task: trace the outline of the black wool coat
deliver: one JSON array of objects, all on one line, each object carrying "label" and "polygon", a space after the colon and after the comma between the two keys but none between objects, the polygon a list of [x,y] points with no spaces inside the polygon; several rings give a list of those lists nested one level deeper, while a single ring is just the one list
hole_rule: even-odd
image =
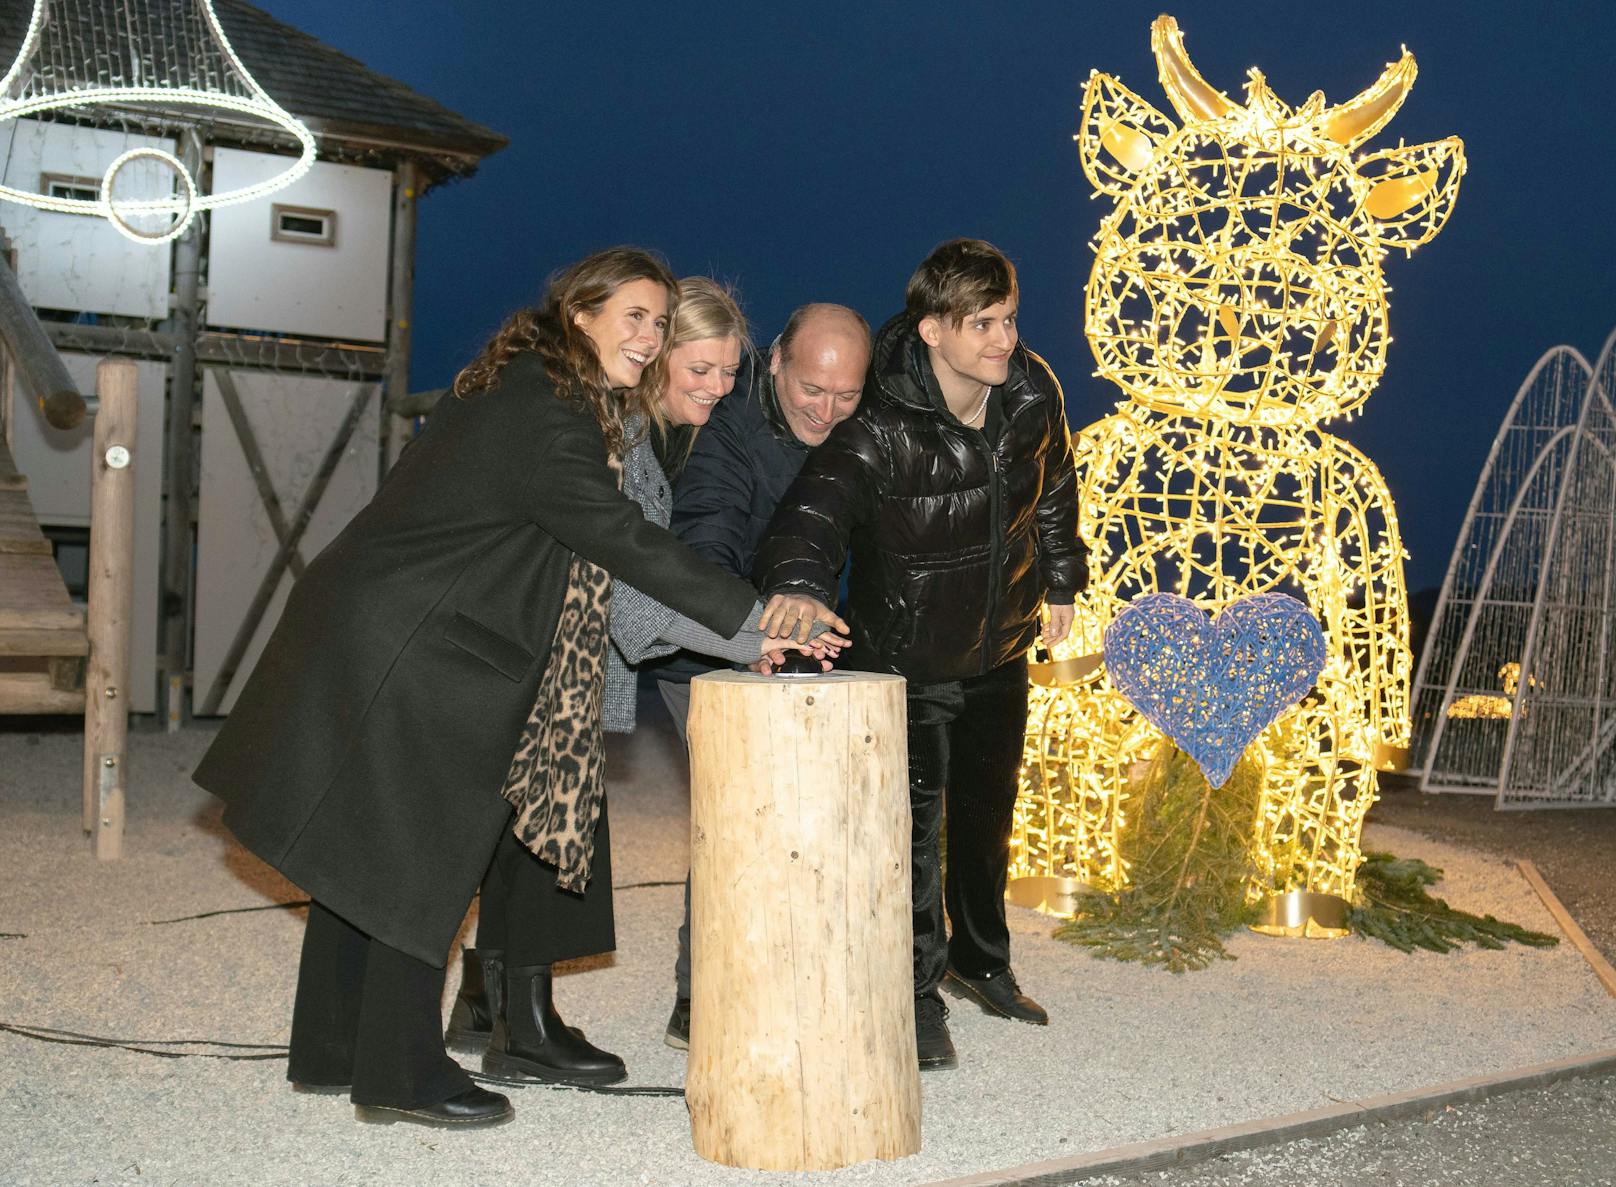
[{"label": "black wool coat", "polygon": [[734,634],[754,604],[753,587],[697,557],[619,491],[594,417],[558,399],[537,357],[523,354],[506,365],[495,388],[462,399],[446,396],[370,502],[307,568],[236,705],[193,777],[226,803],[225,822],[245,846],[357,929],[439,967],[511,812],[500,790],[551,648],[575,552],[721,635]]}]

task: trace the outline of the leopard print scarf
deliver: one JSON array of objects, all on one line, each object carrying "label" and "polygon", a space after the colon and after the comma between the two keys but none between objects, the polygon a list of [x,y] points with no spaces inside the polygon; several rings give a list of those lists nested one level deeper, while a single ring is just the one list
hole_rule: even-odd
[{"label": "leopard print scarf", "polygon": [[556,866],[558,886],[581,892],[587,887],[604,788],[602,701],[607,655],[610,576],[602,567],[575,555],[569,569],[567,591],[546,668],[501,793],[517,809],[513,829],[518,839],[539,858]]}]

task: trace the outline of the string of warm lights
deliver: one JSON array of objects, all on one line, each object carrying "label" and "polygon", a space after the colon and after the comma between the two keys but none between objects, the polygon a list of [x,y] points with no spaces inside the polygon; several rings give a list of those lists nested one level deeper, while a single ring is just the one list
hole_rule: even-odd
[{"label": "string of warm lights", "polygon": [[[1332,108],[1317,91],[1297,109],[1276,98],[1259,71],[1251,71],[1244,105],[1230,100],[1195,72],[1173,18],[1161,17],[1151,30],[1162,86],[1181,122],[1170,119],[1106,74],[1090,77],[1077,141],[1084,171],[1097,190],[1117,203],[1101,224],[1085,298],[1085,331],[1103,376],[1129,397],[1114,413],[1074,434],[1081,535],[1090,548],[1091,587],[1078,598],[1073,634],[1055,651],[1056,664],[1100,652],[1106,627],[1141,593],[1172,592],[1213,613],[1252,595],[1282,591],[1305,601],[1325,631],[1329,653],[1314,691],[1266,730],[1252,748],[1267,774],[1255,829],[1256,898],[1298,889],[1351,898],[1363,819],[1376,794],[1376,771],[1397,765],[1408,744],[1410,659],[1403,551],[1392,499],[1376,466],[1352,446],[1317,427],[1358,409],[1382,375],[1389,337],[1382,263],[1388,249],[1409,249],[1435,236],[1450,212],[1465,165],[1457,138],[1360,155],[1355,150],[1396,114],[1416,74],[1408,52],[1359,97]],[[1081,679],[1034,684],[1010,876],[1068,878],[1108,889],[1127,881],[1116,841],[1129,816],[1130,785],[1160,738],[1096,666]]]},{"label": "string of warm lights", "polygon": [[[292,184],[311,169],[317,148],[310,130],[266,94],[237,55],[219,23],[210,0],[184,0],[200,21],[206,50],[219,59],[207,71],[228,80],[240,93],[210,87],[176,84],[165,80],[165,85],[122,85],[103,79],[73,79],[73,71],[59,69],[64,60],[87,66],[89,54],[74,55],[73,46],[43,44],[50,31],[86,26],[105,30],[106,22],[48,19],[48,11],[61,5],[62,0],[36,0],[26,38],[0,86],[0,123],[57,112],[79,113],[87,108],[129,106],[155,110],[168,121],[190,120],[192,109],[214,110],[252,118],[282,131],[298,143],[299,153],[281,172],[266,180],[224,192],[202,193],[187,168],[175,155],[147,146],[121,155],[105,172],[97,198],[89,199],[40,193],[0,183],[0,197],[51,212],[107,217],[122,234],[138,242],[158,244],[183,234],[199,212],[259,199]],[[137,159],[158,160],[174,174],[177,192],[153,197],[114,198],[114,184],[125,166]],[[138,39],[152,31],[141,14],[127,8],[116,24],[122,37]],[[165,216],[171,220],[159,230],[146,231],[131,220]],[[138,57],[139,45],[125,45],[122,50]]]}]

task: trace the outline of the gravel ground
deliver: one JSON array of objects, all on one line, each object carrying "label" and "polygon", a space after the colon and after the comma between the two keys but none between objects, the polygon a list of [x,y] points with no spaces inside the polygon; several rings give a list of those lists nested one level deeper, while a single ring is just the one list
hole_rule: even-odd
[{"label": "gravel ground", "polygon": [[[1052,1026],[1040,1030],[957,1009],[951,1021],[962,1067],[923,1077],[924,1149],[900,1162],[862,1164],[816,1180],[877,1185],[922,1183],[1297,1111],[1616,1047],[1616,1008],[1571,948],[1403,955],[1369,941],[1277,941],[1247,933],[1230,945],[1239,959],[1184,978],[1092,959],[1050,938],[1049,919],[1012,908],[1016,966],[1023,985],[1052,1011]],[[130,818],[123,861],[95,863],[79,836],[79,735],[0,729],[0,1020],[124,1037],[284,1042],[302,926],[301,912],[273,910],[154,925],[180,916],[302,897],[232,842],[219,826],[217,805],[186,778],[210,738],[207,729],[132,736]],[[151,1058],[127,1052],[48,1045],[0,1034],[0,1178],[10,1187],[87,1183],[418,1184],[776,1184],[809,1178],[721,1169],[695,1157],[681,1101],[531,1090],[519,1091],[515,1124],[475,1134],[357,1126],[344,1099],[292,1095],[280,1063]],[[622,890],[618,896],[619,952],[563,978],[557,992],[568,1019],[627,1060],[633,1085],[679,1085],[684,1057],[662,1045],[680,894],[674,886]],[[620,884],[681,879],[685,871],[686,790],[671,733],[653,726],[610,753],[615,865]],[[1459,905],[1551,930],[1553,922],[1518,875],[1499,859],[1379,826],[1371,842],[1446,868],[1441,892]]]},{"label": "gravel ground", "polygon": [[1616,807],[1498,812],[1491,796],[1421,794],[1412,777],[1383,778],[1382,795],[1368,819],[1510,860],[1532,860],[1568,911],[1609,961],[1616,962]]}]

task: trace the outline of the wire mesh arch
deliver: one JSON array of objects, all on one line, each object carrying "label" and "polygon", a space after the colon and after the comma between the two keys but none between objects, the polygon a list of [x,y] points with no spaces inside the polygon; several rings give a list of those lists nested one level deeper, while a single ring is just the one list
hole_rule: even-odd
[{"label": "wire mesh arch", "polygon": [[[181,234],[199,212],[261,197],[287,186],[310,169],[317,148],[310,130],[271,98],[239,59],[208,0],[151,3],[147,0],[35,0],[27,32],[16,58],[0,83],[0,123],[24,118],[85,120],[93,107],[124,113],[127,119],[164,128],[222,117],[257,127],[297,146],[298,154],[275,176],[231,191],[204,192],[190,168],[167,150],[142,146],[119,157],[107,169],[96,196],[40,193],[0,184],[0,197],[55,212],[107,217],[124,235],[141,242],[162,243]],[[126,167],[137,162],[154,163],[172,173],[173,183],[161,192],[114,196],[115,183]]]},{"label": "wire mesh arch", "polygon": [[1573,347],[1555,347],[1535,364],[1515,397],[1484,466],[1444,582],[1416,680],[1414,727],[1424,790],[1493,793],[1500,808],[1610,804],[1616,796],[1616,542],[1616,338],[1614,331],[1592,368]]}]

